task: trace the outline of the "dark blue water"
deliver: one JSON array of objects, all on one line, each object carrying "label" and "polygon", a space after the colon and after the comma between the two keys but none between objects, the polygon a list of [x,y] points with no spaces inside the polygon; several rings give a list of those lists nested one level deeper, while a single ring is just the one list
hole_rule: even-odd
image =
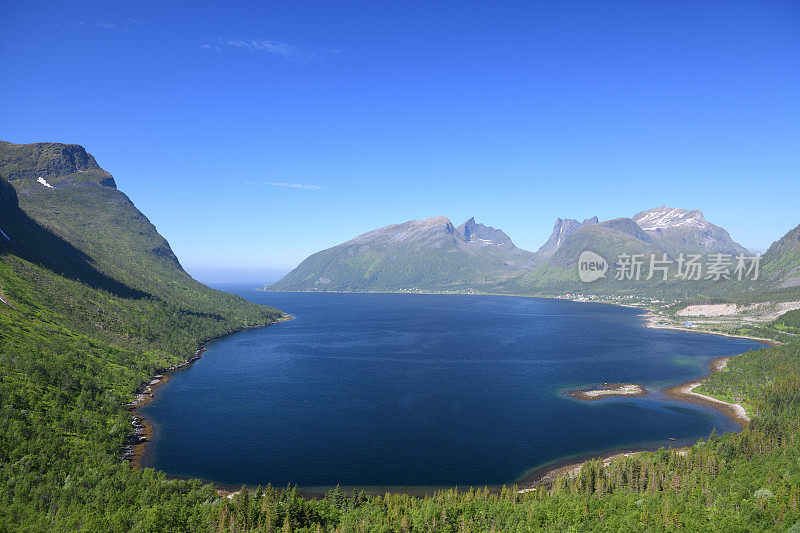
[{"label": "dark blue water", "polygon": [[[737,426],[722,413],[700,406],[670,400],[657,393],[662,388],[704,375],[713,357],[740,353],[761,346],[754,341],[644,328],[636,310],[608,305],[513,297],[443,295],[260,293],[249,287],[226,287],[254,301],[271,304],[297,317],[289,322],[236,334],[210,344],[201,361],[175,374],[142,411],[156,426],[156,437],[145,458],[149,465],[174,475],[193,476],[228,484],[387,486],[491,485],[516,481],[530,469],[561,458],[621,447],[670,445],[707,436],[712,430],[735,431]],[[584,402],[564,396],[565,390],[602,382],[637,382],[654,391],[649,397]]]}]

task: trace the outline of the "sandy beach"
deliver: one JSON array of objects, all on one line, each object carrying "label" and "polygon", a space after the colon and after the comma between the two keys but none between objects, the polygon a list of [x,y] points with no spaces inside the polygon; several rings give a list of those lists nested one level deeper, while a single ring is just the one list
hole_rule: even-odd
[{"label": "sandy beach", "polygon": [[[742,427],[746,427],[751,420],[743,406],[737,403],[730,403],[705,395],[694,392],[694,389],[701,385],[705,378],[697,380],[665,389],[663,392],[671,397],[679,400],[717,408],[732,418]],[[724,370],[730,357],[721,357],[712,361],[710,365],[710,371],[712,374]]]}]

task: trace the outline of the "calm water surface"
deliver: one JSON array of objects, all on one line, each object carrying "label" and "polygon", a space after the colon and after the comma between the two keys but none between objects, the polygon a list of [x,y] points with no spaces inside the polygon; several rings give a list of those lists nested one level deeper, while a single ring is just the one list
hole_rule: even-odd
[{"label": "calm water surface", "polygon": [[[145,462],[169,474],[198,477],[226,484],[325,486],[387,486],[492,485],[516,481],[532,468],[563,458],[619,447],[672,445],[707,436],[715,426],[720,431],[735,431],[738,427],[721,413],[705,407],[670,400],[658,393],[661,388],[703,375],[713,357],[736,354],[761,346],[754,341],[644,328],[637,310],[606,305],[514,297],[441,295],[265,293],[248,286],[224,286],[253,301],[273,305],[298,318],[266,328],[241,332],[210,344],[201,361],[175,374],[142,411],[156,426],[156,437],[146,452]],[[605,382],[637,382],[651,390],[649,397],[582,402],[563,395],[565,390]]]}]

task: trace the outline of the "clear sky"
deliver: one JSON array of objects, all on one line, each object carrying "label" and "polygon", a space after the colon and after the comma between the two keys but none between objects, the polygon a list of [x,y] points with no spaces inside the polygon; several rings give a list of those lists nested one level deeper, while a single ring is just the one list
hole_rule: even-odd
[{"label": "clear sky", "polygon": [[470,216],[507,232],[518,246],[535,251],[547,238],[557,217],[610,219],[662,205],[701,210],[747,248],[764,249],[800,221],[800,1],[543,1],[187,2],[0,2],[0,139],[16,142],[57,141],[84,145],[166,237],[186,268],[208,282],[241,279],[273,280],[308,255],[383,225],[442,214],[458,225]]}]

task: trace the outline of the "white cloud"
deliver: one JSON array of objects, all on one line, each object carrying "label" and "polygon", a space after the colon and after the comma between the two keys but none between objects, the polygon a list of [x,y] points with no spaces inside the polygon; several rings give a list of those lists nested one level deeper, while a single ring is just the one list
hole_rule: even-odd
[{"label": "white cloud", "polygon": [[244,181],[245,185],[252,186],[256,185],[265,186],[269,185],[269,186],[307,190],[328,190],[328,187],[317,185],[296,183],[292,182],[277,182],[255,181]]},{"label": "white cloud", "polygon": [[[279,41],[264,39],[245,39],[226,37],[216,39],[213,43],[206,43],[198,45],[205,50],[219,50],[223,47],[236,48],[265,53],[286,59],[296,61],[307,63],[315,59],[319,55],[318,51],[303,48],[287,43]],[[332,54],[337,54],[342,52],[338,49],[326,49],[321,53]]]},{"label": "white cloud", "polygon": [[[314,52],[306,50],[291,44],[283,42],[264,39],[241,39],[226,37],[215,40],[217,44],[223,46],[263,52],[288,59],[305,62],[310,61],[315,56]],[[201,47],[208,49],[206,46]]]},{"label": "white cloud", "polygon": [[327,187],[315,185],[304,184],[284,182],[270,182],[269,185],[273,186],[291,188],[301,189],[308,190],[326,190]]},{"label": "white cloud", "polygon": [[233,47],[244,48],[251,50],[258,50],[265,51],[269,53],[286,57],[290,57],[295,56],[301,53],[301,49],[293,45],[281,42],[262,39],[249,39],[251,40],[226,38],[221,40],[221,44]]}]

